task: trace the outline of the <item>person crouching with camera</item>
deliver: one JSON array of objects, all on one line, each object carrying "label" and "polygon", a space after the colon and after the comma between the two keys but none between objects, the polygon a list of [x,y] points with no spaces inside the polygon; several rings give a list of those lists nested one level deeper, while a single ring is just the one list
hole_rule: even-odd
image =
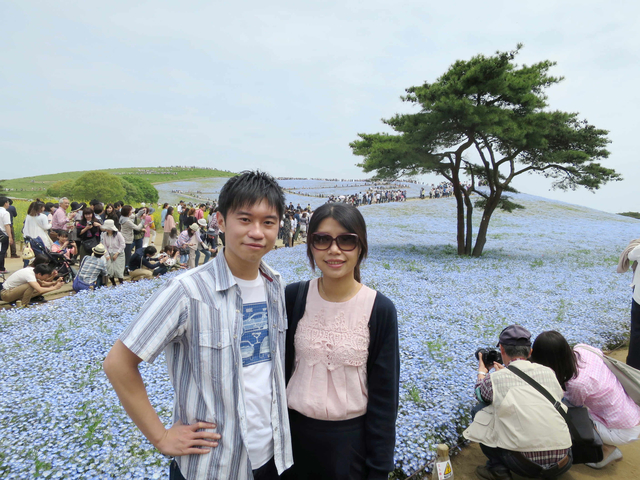
[{"label": "person crouching with camera", "polygon": [[[501,332],[498,344],[504,365],[497,362],[489,365],[484,364],[482,349],[478,354],[478,374],[474,392],[480,404],[474,410],[475,414],[472,424],[462,433],[466,439],[480,443],[481,449],[488,459],[486,465],[477,467],[476,476],[481,479],[492,480],[512,479],[511,472],[529,478],[554,478],[569,470],[572,464],[570,449],[572,443],[567,424],[551,402],[507,367],[515,367],[539,383],[560,403],[563,397],[563,391],[551,368],[529,362],[531,351],[531,333],[521,325],[510,325]],[[493,367],[494,373],[488,373]]]}]

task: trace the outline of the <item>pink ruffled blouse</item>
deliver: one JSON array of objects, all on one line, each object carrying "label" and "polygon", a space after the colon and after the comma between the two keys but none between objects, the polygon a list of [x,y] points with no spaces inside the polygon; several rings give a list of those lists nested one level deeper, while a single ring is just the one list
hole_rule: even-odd
[{"label": "pink ruffled blouse", "polygon": [[369,320],[377,292],[363,285],[358,293],[348,301],[336,303],[323,300],[318,291],[318,278],[310,281],[305,312],[298,324],[294,340],[295,348],[295,361],[294,372],[287,387],[288,406],[310,418],[325,420],[345,420],[366,414],[368,397],[366,368],[369,344]]}]

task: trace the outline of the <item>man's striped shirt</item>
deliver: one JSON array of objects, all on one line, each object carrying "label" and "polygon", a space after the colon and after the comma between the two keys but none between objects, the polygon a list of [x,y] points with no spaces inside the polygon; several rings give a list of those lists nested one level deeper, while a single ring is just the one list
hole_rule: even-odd
[{"label": "man's striped shirt", "polygon": [[[222,436],[219,445],[206,454],[175,457],[183,476],[190,479],[252,479],[252,467],[248,456],[246,438],[253,433],[247,431],[240,345],[243,331],[243,308],[240,290],[226,262],[224,251],[212,261],[180,275],[170,281],[153,295],[129,327],[122,333],[120,340],[141,359],[151,364],[164,349],[171,381],[175,390],[173,420],[189,424],[202,421],[218,424],[216,431]],[[260,274],[265,278],[271,354],[273,365],[271,377],[273,396],[271,416],[275,463],[280,474],[293,463],[288,417],[284,373],[284,352],[287,323],[285,314],[284,289],[280,275],[261,261]]]}]

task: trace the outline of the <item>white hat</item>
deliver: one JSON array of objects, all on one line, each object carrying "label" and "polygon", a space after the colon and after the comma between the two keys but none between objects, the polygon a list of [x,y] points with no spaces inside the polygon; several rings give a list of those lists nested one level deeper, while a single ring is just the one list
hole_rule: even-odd
[{"label": "white hat", "polygon": [[208,226],[207,225],[207,223],[205,219],[204,218],[200,218],[202,219],[199,219],[197,223],[201,226],[204,227]]},{"label": "white hat", "polygon": [[111,230],[117,232],[118,230],[116,226],[115,225],[114,220],[110,219],[106,219],[103,225],[101,226],[102,230]]},{"label": "white hat", "polygon": [[200,228],[201,227],[197,224],[199,223],[192,223],[189,228],[195,232],[199,230]]}]

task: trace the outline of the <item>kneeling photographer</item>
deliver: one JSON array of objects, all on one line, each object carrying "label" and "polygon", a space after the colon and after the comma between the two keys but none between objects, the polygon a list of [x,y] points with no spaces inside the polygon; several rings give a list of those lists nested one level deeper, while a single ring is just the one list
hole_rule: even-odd
[{"label": "kneeling photographer", "polygon": [[[572,463],[570,451],[571,439],[567,424],[551,402],[508,367],[515,368],[532,378],[551,394],[560,403],[564,393],[551,368],[529,362],[531,351],[531,333],[521,325],[510,325],[501,332],[498,344],[501,358],[497,356],[498,351],[478,350],[478,375],[474,391],[480,404],[474,410],[475,414],[473,422],[462,434],[466,439],[480,443],[482,451],[488,458],[487,465],[476,467],[477,478],[490,480],[511,479],[511,471],[519,475],[532,478],[555,478],[568,470]],[[485,364],[483,357],[491,360],[493,364]],[[496,370],[489,374],[491,368]]]}]

